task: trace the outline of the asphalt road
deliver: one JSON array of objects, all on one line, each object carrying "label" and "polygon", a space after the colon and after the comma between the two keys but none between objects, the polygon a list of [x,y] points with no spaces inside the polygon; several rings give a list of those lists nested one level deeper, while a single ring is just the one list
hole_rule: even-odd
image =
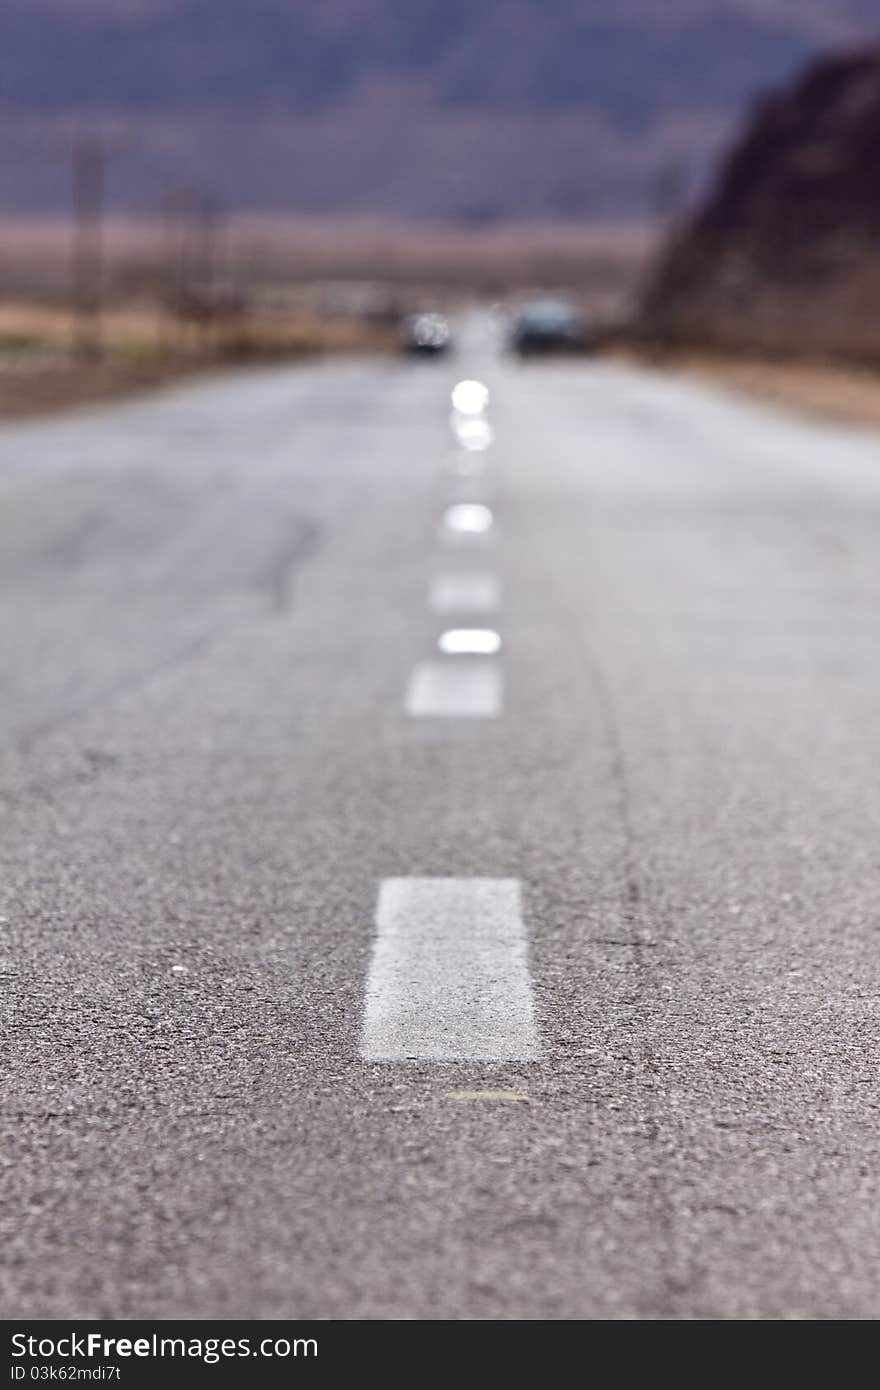
[{"label": "asphalt road", "polygon": [[[880,439],[797,420],[701,385],[614,362],[510,364],[472,326],[457,357],[444,364],[378,360],[242,373],[106,409],[0,429],[0,928],[5,1070],[0,1138],[2,1307],[19,1317],[620,1318],[873,1318],[880,1315],[880,1086]],[[450,431],[450,389],[473,376],[489,384],[492,447],[469,454]],[[501,654],[443,655],[440,632],[476,628],[502,637]],[[463,533],[442,521],[450,505],[490,508],[492,526]],[[462,697],[471,713],[429,708]]]}]

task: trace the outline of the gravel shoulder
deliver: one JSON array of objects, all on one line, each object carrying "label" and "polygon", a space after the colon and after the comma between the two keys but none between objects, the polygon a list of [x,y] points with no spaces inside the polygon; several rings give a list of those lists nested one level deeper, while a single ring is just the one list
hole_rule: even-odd
[{"label": "gravel shoulder", "polygon": [[651,355],[650,360],[656,365],[677,370],[701,379],[731,387],[752,397],[787,408],[813,419],[828,420],[837,423],[880,428],[880,373],[868,367],[830,363],[786,362],[699,352],[665,352]]}]

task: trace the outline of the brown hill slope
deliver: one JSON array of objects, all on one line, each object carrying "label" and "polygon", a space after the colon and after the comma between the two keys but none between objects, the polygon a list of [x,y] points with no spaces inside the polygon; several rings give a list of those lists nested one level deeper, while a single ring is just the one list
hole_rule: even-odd
[{"label": "brown hill slope", "polygon": [[743,138],[729,156],[704,207],[670,245],[645,296],[645,324],[651,334],[675,342],[789,352],[824,353],[880,359],[880,48],[816,62],[788,89],[759,105]]}]

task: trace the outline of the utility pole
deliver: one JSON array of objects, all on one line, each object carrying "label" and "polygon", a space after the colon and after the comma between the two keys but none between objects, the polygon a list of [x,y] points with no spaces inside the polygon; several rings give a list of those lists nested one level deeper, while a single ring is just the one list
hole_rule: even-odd
[{"label": "utility pole", "polygon": [[215,198],[208,194],[204,194],[199,198],[197,208],[199,249],[198,250],[199,282],[208,300],[213,295],[217,265],[217,246],[219,222],[219,209]]},{"label": "utility pole", "polygon": [[181,197],[179,188],[169,181],[164,188],[162,203],[163,239],[162,268],[163,296],[167,319],[169,346],[175,351],[180,350],[185,277],[184,250],[181,216]]},{"label": "utility pole", "polygon": [[78,357],[89,360],[95,360],[101,354],[101,316],[104,274],[102,221],[105,187],[106,149],[102,137],[94,134],[82,134],[75,139],[72,152],[73,170],[73,303],[75,319],[75,347]]},{"label": "utility pole", "polygon": [[197,229],[197,295],[202,323],[203,346],[207,346],[211,339],[215,323],[216,311],[218,257],[219,208],[216,199],[208,193],[203,193],[198,199],[196,207]]},{"label": "utility pole", "polygon": [[166,290],[165,297],[170,319],[174,323],[178,346],[185,345],[188,328],[207,336],[212,314],[218,268],[219,209],[215,199],[204,192],[191,180],[167,184],[163,198],[164,252]]}]

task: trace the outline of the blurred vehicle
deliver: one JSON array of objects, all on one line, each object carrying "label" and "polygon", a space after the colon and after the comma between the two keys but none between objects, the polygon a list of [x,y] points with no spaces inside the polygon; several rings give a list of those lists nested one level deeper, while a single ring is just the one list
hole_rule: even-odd
[{"label": "blurred vehicle", "polygon": [[438,355],[449,351],[452,339],[449,324],[443,315],[434,312],[412,314],[403,321],[401,332],[401,344],[404,351],[420,355]]},{"label": "blurred vehicle", "polygon": [[545,299],[533,301],[521,307],[514,317],[510,333],[510,347],[521,356],[571,352],[595,351],[596,343],[595,333],[586,317],[577,307],[565,300]]}]

